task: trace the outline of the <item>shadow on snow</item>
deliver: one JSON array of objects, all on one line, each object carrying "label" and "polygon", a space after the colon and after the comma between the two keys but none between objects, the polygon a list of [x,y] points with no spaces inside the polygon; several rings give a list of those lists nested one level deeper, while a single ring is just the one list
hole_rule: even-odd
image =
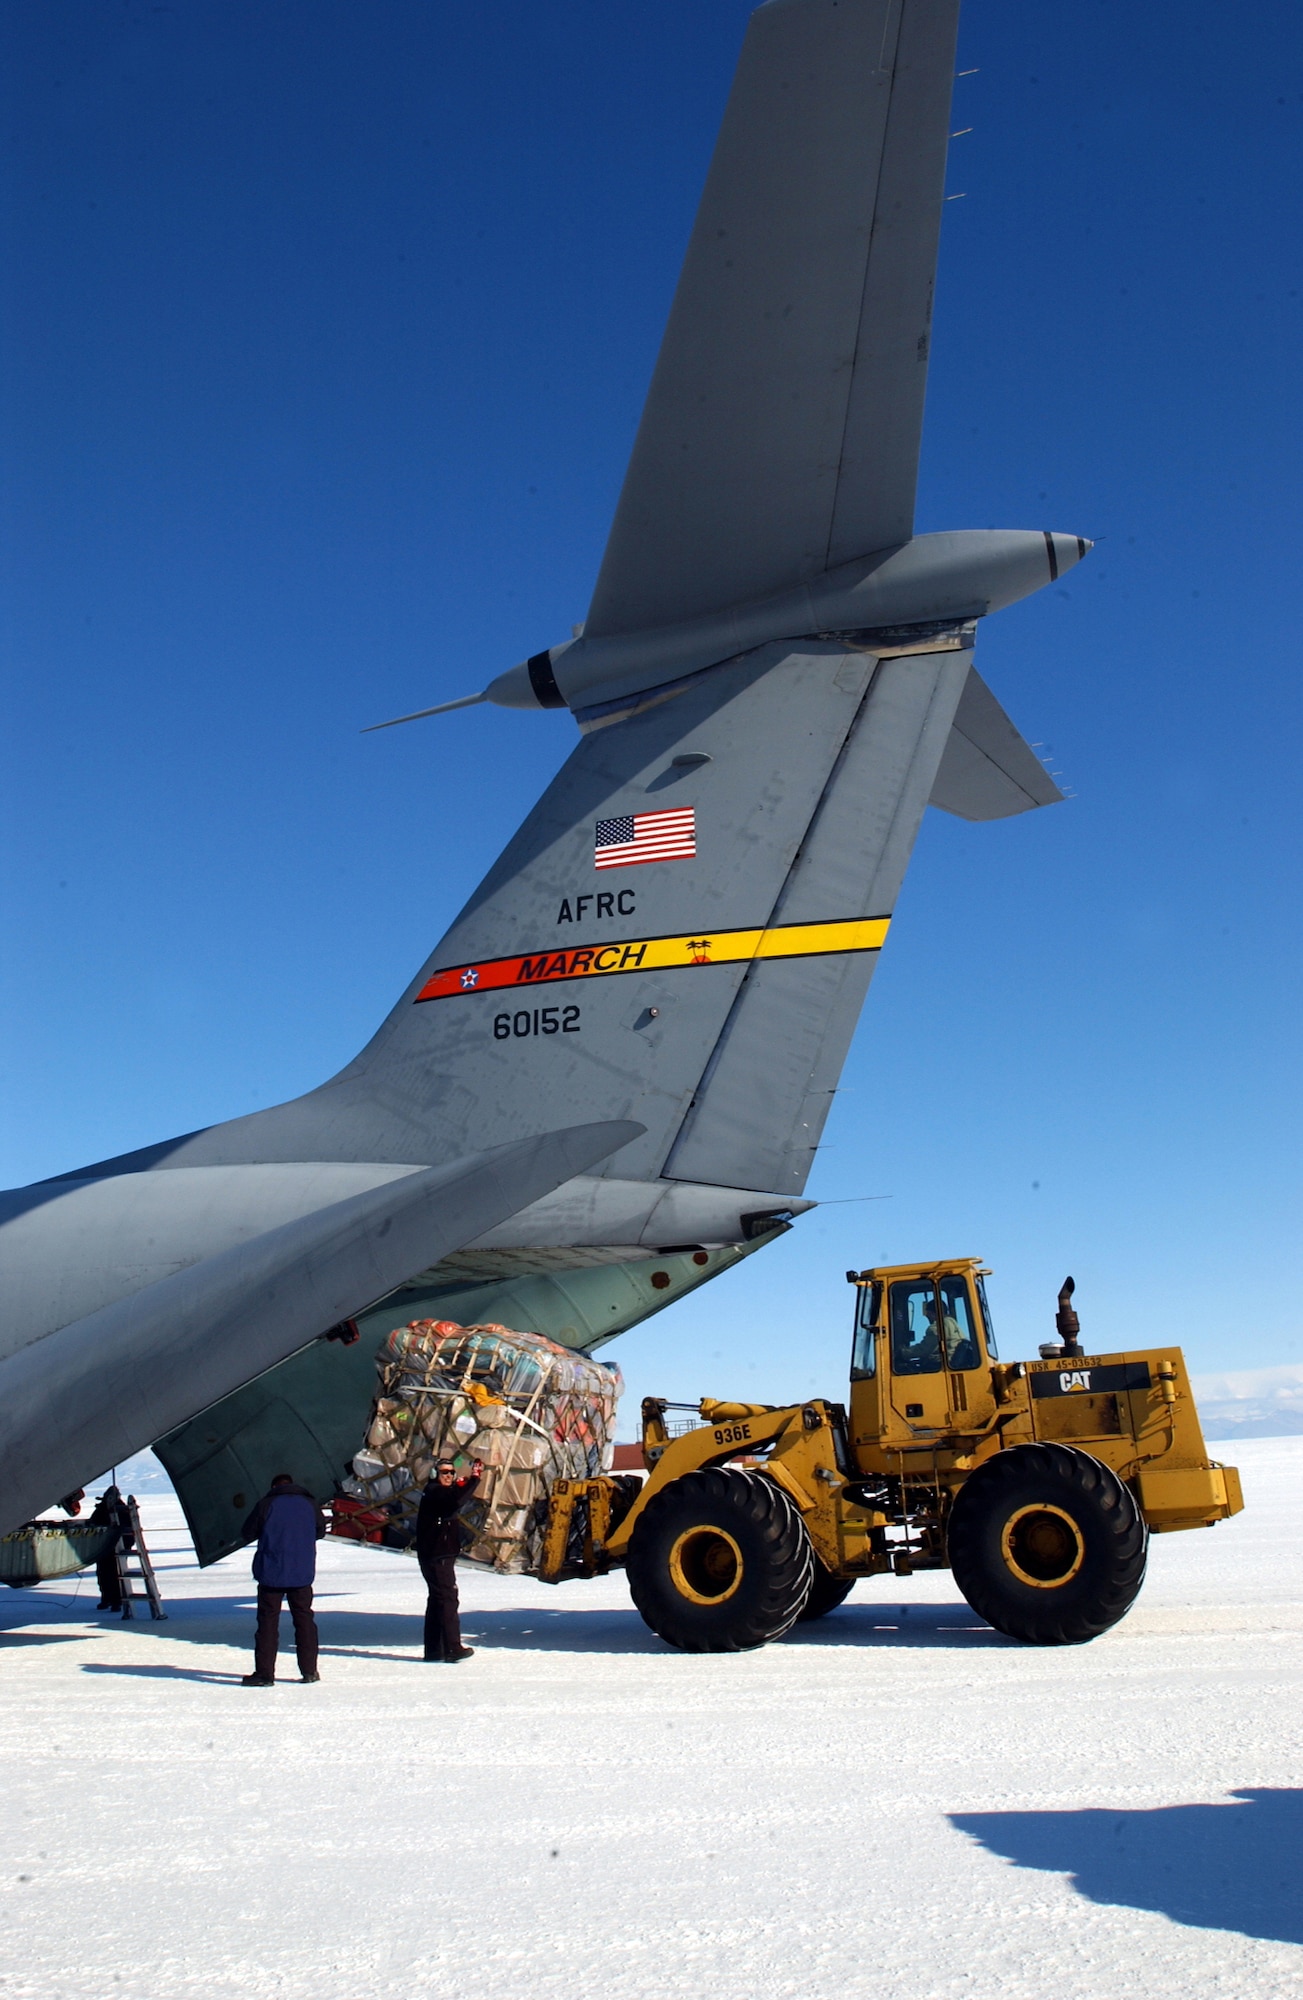
[{"label": "shadow on snow", "polygon": [[1299,1894],[1296,1858],[1303,1835],[1303,1789],[1251,1789],[1234,1792],[1231,1803],[1182,1805],[1140,1810],[1099,1809],[951,1814],[952,1825],[1018,1867],[1066,1874],[1077,1892],[1096,1904],[1151,1911],[1185,1925],[1240,1933],[1258,1939],[1303,1944],[1303,1900]]},{"label": "shadow on snow", "polygon": [[[465,1637],[486,1650],[620,1655],[664,1653],[671,1650],[647,1628],[633,1606],[536,1605],[516,1608],[462,1608]],[[806,1648],[1003,1648],[1011,1644],[985,1625],[964,1604],[882,1604],[867,1599],[846,1604],[825,1618],[796,1626],[781,1643]],[[328,1589],[317,1594],[315,1606],[323,1654],[402,1659],[421,1652],[424,1591],[415,1576],[409,1611],[355,1610],[338,1604],[339,1594]],[[153,1622],[139,1605],[130,1629],[162,1642],[251,1647],[255,1600],[251,1589],[225,1595],[166,1599],[167,1621]],[[121,1629],[124,1622],[112,1615],[93,1616],[86,1601],[67,1593],[45,1595],[39,1602],[23,1592],[24,1603],[0,1604],[0,1647],[70,1637],[57,1628],[69,1614],[103,1628]],[[43,1631],[6,1631],[4,1626],[29,1626],[39,1620]],[[282,1648],[289,1638],[288,1615],[282,1614]]]}]

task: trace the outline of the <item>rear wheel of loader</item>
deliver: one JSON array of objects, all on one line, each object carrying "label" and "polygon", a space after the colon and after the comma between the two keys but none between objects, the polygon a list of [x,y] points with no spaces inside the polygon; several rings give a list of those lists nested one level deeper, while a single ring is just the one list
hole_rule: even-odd
[{"label": "rear wheel of loader", "polygon": [[627,1573],[633,1601],[649,1627],[673,1646],[697,1652],[750,1649],[782,1636],[796,1621],[809,1594],[813,1554],[808,1536],[787,1494],[767,1479],[724,1467],[684,1474],[648,1503],[634,1530],[627,1555]]},{"label": "rear wheel of loader", "polygon": [[856,1579],[837,1578],[817,1556],[813,1555],[813,1577],[809,1595],[799,1615],[799,1622],[812,1621],[826,1616],[841,1605],[853,1589]]},{"label": "rear wheel of loader", "polygon": [[999,1631],[1029,1644],[1079,1644],[1103,1633],[1127,1612],[1141,1587],[1146,1565],[1147,1531],[1131,1495],[1112,1470],[1083,1451],[1056,1443],[1013,1447],[980,1466],[964,1484],[954,1502],[948,1528],[948,1557],[958,1586],[973,1609]]}]

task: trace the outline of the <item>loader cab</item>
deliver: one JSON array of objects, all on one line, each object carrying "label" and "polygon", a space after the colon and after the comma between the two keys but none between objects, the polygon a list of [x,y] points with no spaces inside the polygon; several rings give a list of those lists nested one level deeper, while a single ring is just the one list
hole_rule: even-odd
[{"label": "loader cab", "polygon": [[997,1358],[980,1265],[973,1259],[955,1265],[893,1268],[855,1274],[856,1304],[851,1373],[851,1412],[854,1443],[888,1445],[894,1449],[934,1449],[951,1437],[985,1430],[995,1416],[990,1364]]}]

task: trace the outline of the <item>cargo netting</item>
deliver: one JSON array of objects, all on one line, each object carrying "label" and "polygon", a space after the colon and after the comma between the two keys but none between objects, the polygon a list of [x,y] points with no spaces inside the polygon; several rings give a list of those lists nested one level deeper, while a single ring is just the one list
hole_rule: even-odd
[{"label": "cargo netting", "polygon": [[348,1499],[336,1506],[336,1531],[401,1547],[412,1547],[421,1493],[441,1457],[451,1459],[463,1474],[477,1458],[485,1467],[477,1493],[461,1513],[469,1540],[462,1557],[509,1574],[531,1573],[538,1565],[551,1485],[559,1478],[584,1478],[610,1468],[622,1374],[535,1333],[514,1331],[496,1324],[465,1327],[449,1321],[421,1320],[393,1330],[376,1357],[380,1383],[364,1448],[353,1459],[353,1476],[342,1483]]}]

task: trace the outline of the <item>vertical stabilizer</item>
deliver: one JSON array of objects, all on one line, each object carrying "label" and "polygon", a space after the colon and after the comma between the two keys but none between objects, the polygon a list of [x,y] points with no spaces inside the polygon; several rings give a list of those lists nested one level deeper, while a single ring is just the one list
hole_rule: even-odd
[{"label": "vertical stabilizer", "polygon": [[885,656],[831,639],[768,647],[700,677],[680,693],[585,736],[368,1047],[333,1081],[305,1097],[182,1141],[169,1165],[207,1165],[246,1159],[436,1162],[561,1125],[566,1118],[635,1119],[645,1130],[600,1169],[619,1180],[684,1179],[767,1192],[800,1193],[934,779],[972,656],[957,633],[931,651]]},{"label": "vertical stabilizer", "polygon": [[958,0],[770,0],[751,20],[587,619],[592,636],[669,625],[807,583],[830,567],[911,537],[953,76]]},{"label": "vertical stabilizer", "polygon": [[[802,962],[757,962],[749,968],[665,1171],[673,1177],[735,1186],[739,1174],[778,1193],[799,1195],[803,1190],[876,963],[878,954],[834,954]],[[799,926],[835,910],[841,918],[890,914],[894,906],[970,665],[971,651],[950,651],[880,659],[775,906],[773,924]]]}]

